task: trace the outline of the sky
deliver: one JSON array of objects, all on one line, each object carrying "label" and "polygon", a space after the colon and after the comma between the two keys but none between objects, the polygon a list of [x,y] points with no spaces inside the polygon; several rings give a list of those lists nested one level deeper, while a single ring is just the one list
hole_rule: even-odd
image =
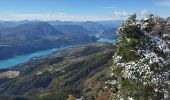
[{"label": "sky", "polygon": [[135,13],[140,17],[146,16],[147,14],[152,13],[162,17],[166,17],[170,16],[170,0],[0,0],[0,20],[53,20],[74,21],[83,21],[90,20],[94,21],[103,20],[120,20],[125,19],[130,15],[134,13]]}]

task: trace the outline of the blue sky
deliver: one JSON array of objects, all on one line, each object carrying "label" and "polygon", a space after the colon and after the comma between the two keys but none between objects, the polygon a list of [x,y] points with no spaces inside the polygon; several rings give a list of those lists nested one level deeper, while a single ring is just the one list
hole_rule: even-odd
[{"label": "blue sky", "polygon": [[89,20],[111,20],[124,19],[131,14],[136,12],[139,17],[142,17],[149,13],[153,13],[160,16],[165,17],[170,16],[170,0],[0,0],[0,20],[32,20],[36,19],[43,20],[72,20],[76,21]]}]

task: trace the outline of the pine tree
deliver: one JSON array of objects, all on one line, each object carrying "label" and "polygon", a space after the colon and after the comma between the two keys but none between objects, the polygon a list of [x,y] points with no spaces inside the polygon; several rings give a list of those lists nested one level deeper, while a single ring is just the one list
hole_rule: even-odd
[{"label": "pine tree", "polygon": [[169,94],[170,90],[169,83],[170,85],[170,50],[166,42],[161,38],[162,34],[164,34],[164,30],[166,23],[164,20],[151,14],[146,17],[139,22],[136,18],[135,14],[130,17],[127,21],[123,22],[122,26],[120,27],[118,32],[122,35],[120,39],[115,42],[115,44],[118,48],[114,56],[113,57],[113,75],[117,77],[117,81],[113,83],[118,87],[118,92],[114,94],[114,99],[121,99],[128,100],[126,99],[143,100],[149,100],[149,99],[153,100],[168,99]]}]

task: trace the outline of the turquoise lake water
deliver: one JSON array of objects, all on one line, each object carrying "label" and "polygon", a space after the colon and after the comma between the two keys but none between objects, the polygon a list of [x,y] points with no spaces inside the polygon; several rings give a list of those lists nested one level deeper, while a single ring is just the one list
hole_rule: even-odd
[{"label": "turquoise lake water", "polygon": [[41,51],[29,54],[17,56],[9,59],[1,60],[0,61],[0,68],[3,69],[1,68],[6,68],[19,64],[24,63],[28,61],[32,58],[35,57],[39,57],[47,55],[52,54],[52,52],[54,52],[62,50],[73,46],[67,46],[65,47],[57,48],[46,50]]},{"label": "turquoise lake water", "polygon": [[104,38],[100,38],[99,37],[98,42],[104,42],[108,43],[112,43],[116,40]]},{"label": "turquoise lake water", "polygon": [[[67,46],[65,47],[57,48],[46,50],[41,51],[29,54],[17,56],[9,59],[1,60],[0,61],[0,66],[1,70],[3,68],[8,68],[15,65],[27,62],[28,61],[32,58],[37,57],[39,57],[47,55],[52,54],[52,52],[54,52],[62,50],[73,46]],[[100,38],[99,37],[98,42],[103,42],[112,43],[115,41],[112,39]]]}]

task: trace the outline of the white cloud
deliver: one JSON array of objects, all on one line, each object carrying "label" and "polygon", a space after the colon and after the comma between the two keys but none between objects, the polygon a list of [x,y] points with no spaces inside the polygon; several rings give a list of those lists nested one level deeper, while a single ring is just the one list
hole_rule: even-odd
[{"label": "white cloud", "polygon": [[114,11],[113,13],[109,15],[109,14],[101,16],[85,16],[75,15],[63,13],[19,13],[11,14],[10,16],[12,20],[56,20],[71,21],[88,21],[86,20],[94,21],[109,20],[114,20],[123,19],[128,16],[130,15],[130,13],[123,11],[122,12]]},{"label": "white cloud", "polygon": [[133,14],[131,12],[121,11],[114,11],[113,13],[113,17],[121,18],[125,18]]},{"label": "white cloud", "polygon": [[12,14],[11,16],[16,19],[24,20],[25,19],[32,20],[36,19],[41,20],[58,20],[56,19],[62,20],[66,20],[67,18],[67,20],[71,19],[75,19],[76,16],[68,15],[64,13],[23,13],[19,14]]},{"label": "white cloud", "polygon": [[[132,12],[122,11],[114,11],[107,14],[98,16],[97,15],[95,16],[85,15],[87,16],[77,15],[69,14],[60,12],[54,13],[12,13],[1,16],[3,15],[0,15],[0,20],[54,20],[71,21],[88,21],[86,20],[93,21],[110,20],[120,20],[128,18],[129,16],[133,14]],[[145,9],[143,10],[142,10],[138,12],[137,13],[138,16],[145,16],[149,11]]]},{"label": "white cloud", "polygon": [[124,19],[128,18],[129,16],[135,13],[136,15],[137,13],[138,18],[141,18],[147,16],[149,14],[155,14],[154,11],[152,11],[145,9],[144,9],[134,12],[120,11],[114,11],[113,16],[115,19],[117,16],[118,20],[119,18]]},{"label": "white cloud", "polygon": [[166,7],[170,7],[170,1],[168,0],[161,0],[163,1],[160,0],[159,2],[155,2],[157,3],[155,4]]},{"label": "white cloud", "polygon": [[17,20],[19,19],[22,20],[28,19],[29,20],[36,20],[34,19],[43,20],[56,20],[71,21],[79,21],[94,20],[109,20],[113,19],[109,16],[84,16],[74,15],[62,13],[41,13],[37,14],[39,13],[34,14],[30,13],[25,13],[27,14],[13,14],[12,17]]}]

